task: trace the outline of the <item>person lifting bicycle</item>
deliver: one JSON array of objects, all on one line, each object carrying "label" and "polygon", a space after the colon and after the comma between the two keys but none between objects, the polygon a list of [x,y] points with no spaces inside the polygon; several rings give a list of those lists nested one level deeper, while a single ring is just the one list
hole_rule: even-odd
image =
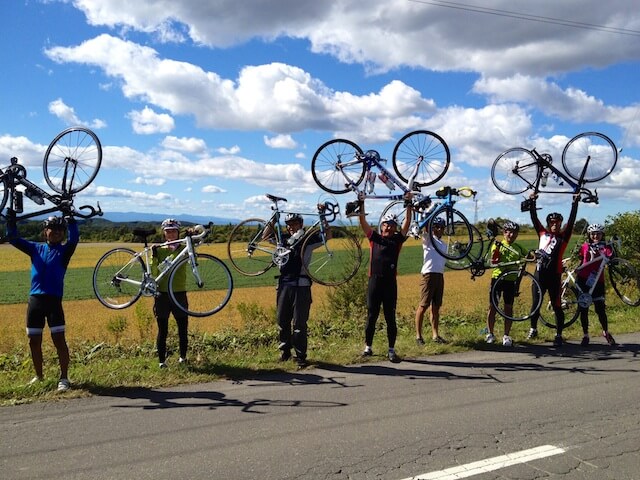
[{"label": "person lifting bicycle", "polygon": [[[549,213],[546,218],[546,228],[539,220],[536,206],[537,194],[532,194],[529,206],[532,222],[539,238],[539,245],[536,253],[538,259],[534,276],[539,283],[542,297],[548,291],[556,320],[556,333],[553,344],[559,347],[563,345],[562,333],[564,326],[564,312],[561,305],[561,277],[563,269],[562,261],[564,252],[570,240],[575,222],[580,198],[580,193],[573,195],[573,200],[569,218],[564,228],[562,228],[563,216],[557,212]],[[539,308],[532,316],[530,322],[530,328],[527,339],[532,339],[538,336],[537,323],[540,315]]]},{"label": "person lifting bicycle", "polygon": [[[29,383],[34,384],[43,381],[43,367],[42,338],[45,322],[48,324],[52,340],[57,352],[60,369],[60,375],[57,390],[62,392],[69,390],[68,368],[70,360],[69,351],[65,336],[65,318],[62,302],[65,276],[69,262],[79,242],[79,230],[75,219],[67,211],[65,216],[50,216],[43,223],[43,235],[45,242],[33,242],[20,237],[17,229],[15,211],[9,210],[7,216],[7,224],[9,243],[30,257],[32,265],[31,272],[31,285],[27,307],[26,326],[32,361],[36,375]],[[68,235],[65,243],[65,231]]]},{"label": "person lifting bicycle", "polygon": [[[578,270],[576,282],[581,290],[587,292],[595,284],[592,294],[592,301],[603,332],[602,334],[610,346],[615,346],[616,342],[608,330],[608,319],[606,314],[605,295],[605,285],[604,276],[601,272],[598,278],[596,278],[600,264],[597,261]],[[610,258],[614,255],[612,247],[604,242],[604,228],[601,224],[594,223],[587,226],[587,240],[582,244],[578,253],[581,265],[589,262],[600,255]],[[588,326],[588,314],[589,306],[583,307],[579,306],[580,317],[583,333],[582,346],[588,345],[590,340]]]}]

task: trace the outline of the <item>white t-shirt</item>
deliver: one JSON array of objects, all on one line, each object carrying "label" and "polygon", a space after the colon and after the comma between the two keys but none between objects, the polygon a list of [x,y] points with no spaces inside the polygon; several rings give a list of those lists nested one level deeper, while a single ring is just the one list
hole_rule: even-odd
[{"label": "white t-shirt", "polygon": [[[421,274],[432,273],[444,273],[446,258],[441,255],[434,247],[431,242],[429,234],[425,232],[422,236],[423,254],[423,265],[421,269]],[[441,250],[446,250],[446,246],[441,240],[434,236],[434,241],[437,242]]]}]

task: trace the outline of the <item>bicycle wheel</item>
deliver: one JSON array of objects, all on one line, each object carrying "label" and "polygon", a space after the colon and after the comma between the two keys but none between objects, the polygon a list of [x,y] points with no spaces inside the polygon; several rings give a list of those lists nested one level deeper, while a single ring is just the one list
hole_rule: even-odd
[{"label": "bicycle wheel", "polygon": [[[470,223],[463,214],[449,206],[444,206],[432,215],[428,222],[428,233],[435,250],[441,255],[450,260],[460,260],[467,256],[471,250],[473,245],[473,235]],[[434,234],[433,223],[436,218],[442,218],[445,223],[443,234],[440,239]]]},{"label": "bicycle wheel", "polygon": [[[575,323],[579,316],[579,304],[578,302],[580,294],[577,288],[573,285],[563,285],[561,292],[561,306],[565,315],[563,328],[568,328],[574,323]],[[555,313],[549,300],[541,306],[539,319],[543,324],[550,328],[555,329],[556,325]]]},{"label": "bicycle wheel", "polygon": [[3,177],[0,180],[0,213],[2,213],[3,212],[7,202],[8,198],[8,188],[6,183],[6,179],[7,178]]},{"label": "bicycle wheel", "polygon": [[396,144],[393,151],[392,161],[394,170],[404,182],[408,183],[417,167],[417,171],[414,181],[414,186],[425,186],[434,184],[444,176],[450,166],[450,153],[449,148],[443,138],[433,132],[422,130],[417,130],[404,135]]},{"label": "bicycle wheel", "polygon": [[632,306],[640,306],[640,280],[637,272],[634,266],[627,260],[619,258],[613,258],[608,266],[609,272],[609,276],[613,289],[621,300],[626,304]]},{"label": "bicycle wheel", "polygon": [[[314,227],[307,235],[302,246],[302,255],[306,272],[313,281],[326,286],[336,286],[347,282],[355,275],[360,267],[362,260],[361,244],[357,237],[343,226],[331,226],[327,236],[322,234],[319,227]],[[305,262],[308,257],[310,262]]]},{"label": "bicycle wheel", "polygon": [[137,301],[142,292],[141,288],[145,271],[145,266],[141,258],[136,256],[136,252],[127,248],[116,248],[105,253],[97,262],[93,275],[93,287],[95,295],[104,306],[114,309],[122,309],[128,307]]},{"label": "bicycle wheel", "polygon": [[[196,260],[195,265],[191,264],[190,258],[185,258],[175,265],[170,274],[168,282],[168,291],[172,302],[188,315],[196,317],[204,317],[212,315],[224,308],[230,300],[233,288],[233,279],[227,266],[217,257],[207,254],[196,253]],[[186,291],[186,296],[179,294]]]},{"label": "bicycle wheel", "polygon": [[61,132],[50,144],[45,154],[43,165],[44,177],[48,185],[57,193],[71,195],[83,190],[93,181],[101,165],[102,155],[102,148],[99,139],[91,130],[81,127],[72,127]]},{"label": "bicycle wheel", "polygon": [[562,164],[569,176],[576,180],[580,180],[584,169],[585,171],[583,180],[586,182],[595,182],[605,178],[612,172],[617,162],[618,156],[618,152],[613,141],[603,134],[595,132],[586,132],[573,137],[567,144],[564,149],[562,155]]},{"label": "bicycle wheel", "polygon": [[[471,225],[472,233],[472,239],[473,237],[471,248],[465,257],[458,259],[446,259],[445,265],[447,268],[455,270],[461,270],[469,268],[472,264],[482,260],[484,253],[484,243],[480,231],[473,225]],[[458,227],[463,229],[463,224]],[[464,244],[462,247],[465,248]]]},{"label": "bicycle wheel", "polygon": [[273,230],[265,237],[264,233],[267,223],[264,219],[252,218],[243,221],[234,228],[231,233],[227,243],[227,250],[229,258],[234,268],[240,273],[247,276],[257,276],[263,274],[274,265],[273,260],[273,255],[276,249],[276,238]]},{"label": "bicycle wheel", "polygon": [[[406,207],[403,200],[394,200],[387,205],[382,211],[381,215],[379,217],[377,225],[378,233],[381,233],[382,220],[387,214],[391,214],[395,215],[398,220],[398,225],[402,225],[404,221],[406,213]],[[414,216],[416,215],[414,212]]]},{"label": "bicycle wheel", "polygon": [[491,169],[491,178],[494,185],[497,189],[504,193],[513,195],[522,193],[533,187],[538,175],[538,165],[531,151],[523,148],[517,147],[508,150],[499,155],[494,162]]},{"label": "bicycle wheel", "polygon": [[[530,318],[535,312],[539,310],[541,302],[541,290],[538,282],[533,275],[524,270],[516,270],[512,271],[507,271],[501,274],[493,285],[490,296],[492,305],[500,315],[507,319],[514,321],[522,321]],[[512,307],[512,311],[508,313],[496,296],[496,292],[501,292],[509,288],[514,288],[509,285],[505,285],[506,282],[515,283],[515,291],[514,300]]]},{"label": "bicycle wheel", "polygon": [[358,145],[351,141],[344,139],[333,139],[320,146],[313,156],[311,164],[311,170],[312,176],[317,185],[324,190],[331,193],[338,194],[346,193],[351,191],[350,179],[357,186],[363,181],[365,173],[365,162],[355,160],[356,154],[362,155],[363,151]]}]

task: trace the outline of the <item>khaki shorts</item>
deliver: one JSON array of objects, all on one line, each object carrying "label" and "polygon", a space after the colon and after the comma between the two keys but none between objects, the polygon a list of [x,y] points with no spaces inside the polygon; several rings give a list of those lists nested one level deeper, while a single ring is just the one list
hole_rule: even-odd
[{"label": "khaki shorts", "polygon": [[431,305],[438,307],[442,305],[444,288],[444,275],[441,273],[428,273],[422,275],[421,286],[421,290],[420,307],[427,307]]}]

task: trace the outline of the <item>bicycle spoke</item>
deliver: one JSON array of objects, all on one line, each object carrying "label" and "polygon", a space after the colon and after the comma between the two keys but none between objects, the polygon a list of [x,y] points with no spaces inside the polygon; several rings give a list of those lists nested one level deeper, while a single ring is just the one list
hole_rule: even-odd
[{"label": "bicycle spoke", "polygon": [[243,275],[252,276],[261,275],[273,266],[273,255],[276,249],[276,239],[273,230],[267,235],[264,234],[266,221],[262,219],[252,218],[244,221],[237,225],[231,232],[227,245],[227,250],[229,258],[234,268]]},{"label": "bicycle spoke", "polygon": [[617,162],[617,150],[613,142],[605,135],[595,132],[587,132],[578,135],[570,140],[565,147],[562,156],[562,164],[569,175],[576,180],[579,180],[586,165],[586,169],[584,177],[584,182],[595,182],[605,178],[612,172]]},{"label": "bicycle spoke", "polygon": [[609,270],[609,277],[614,290],[620,299],[626,304],[632,306],[640,306],[640,280],[637,272],[631,263],[626,260],[618,258],[613,258],[608,266]]},{"label": "bicycle spoke", "polygon": [[400,139],[394,148],[392,160],[395,171],[404,182],[408,183],[416,168],[416,164],[420,164],[414,181],[416,186],[425,186],[433,184],[440,180],[448,170],[450,162],[450,152],[447,144],[440,136],[432,132],[424,130],[419,130],[407,134]]},{"label": "bicycle spoke", "polygon": [[506,194],[517,194],[522,193],[533,186],[537,178],[538,172],[538,166],[535,158],[529,150],[520,147],[507,150],[497,157],[492,166],[491,173],[492,181],[496,188]]},{"label": "bicycle spoke", "polygon": [[[351,191],[351,187],[348,184],[347,176],[356,186],[360,184],[364,178],[365,170],[365,164],[360,161],[354,162],[356,155],[362,155],[362,149],[356,144],[348,140],[340,139],[334,139],[323,144],[314,154],[311,164],[311,170],[313,179],[320,188],[331,193],[339,194]],[[343,165],[348,162],[350,165]]]},{"label": "bicycle spoke", "polygon": [[[561,307],[564,313],[564,329],[570,326],[579,318],[579,305],[578,301],[579,297],[579,292],[573,285],[563,285],[561,292]],[[544,298],[541,303],[539,320],[548,327],[555,329],[557,325],[555,313],[551,302],[548,298]]]},{"label": "bicycle spoke", "polygon": [[129,249],[119,248],[108,252],[97,262],[93,276],[93,286],[95,295],[101,303],[109,308],[118,309],[126,308],[134,303],[141,296],[141,286],[144,276],[144,265],[140,258],[135,256],[135,252]]},{"label": "bicycle spoke", "polygon": [[[492,304],[500,315],[513,321],[522,321],[530,318],[540,308],[540,287],[536,279],[528,271],[521,272],[521,277],[519,277],[519,270],[505,272],[498,277],[492,288],[491,297]],[[513,291],[514,299],[511,309],[504,305],[503,302],[496,300],[501,297],[497,293],[506,291]]]},{"label": "bicycle spoke", "polygon": [[360,244],[357,238],[343,227],[330,227],[329,237],[322,243],[320,230],[317,226],[309,232],[302,247],[302,254],[304,258],[309,260],[306,270],[312,280],[323,285],[336,286],[344,283],[351,279],[357,272],[362,262],[362,253]]}]

